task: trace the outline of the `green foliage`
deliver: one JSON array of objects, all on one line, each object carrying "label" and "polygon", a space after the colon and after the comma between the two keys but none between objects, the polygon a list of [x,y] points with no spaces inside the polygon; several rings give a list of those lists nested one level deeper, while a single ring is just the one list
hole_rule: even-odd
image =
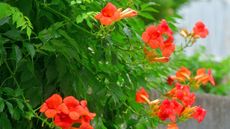
[{"label": "green foliage", "polygon": [[23,30],[26,30],[26,33],[29,38],[30,38],[32,31],[33,28],[31,23],[28,17],[24,16],[22,12],[21,12],[16,8],[13,7],[8,4],[4,3],[0,3],[0,7],[2,11],[0,13],[1,24],[3,24],[9,20],[8,17],[11,17],[12,21],[12,23],[16,25],[16,28],[20,28],[21,32]]},{"label": "green foliage", "polygon": [[[147,25],[158,21],[160,17],[168,18],[167,15],[156,16],[161,12],[157,8],[160,4],[147,1],[143,1],[125,0],[121,2],[117,0],[112,0],[113,3],[120,7],[130,7],[137,10],[140,15],[134,18],[121,20],[111,27],[101,27],[99,23],[94,19],[95,14],[102,9],[107,2],[106,0],[99,1],[91,0],[20,0],[14,1],[4,0],[5,3],[0,3],[0,88],[0,128],[7,129],[29,129],[54,128],[53,124],[46,120],[39,114],[38,109],[45,99],[54,93],[59,93],[65,96],[72,95],[79,99],[87,99],[90,111],[98,113],[93,123],[96,129],[112,129],[129,128],[140,129],[150,127],[156,127],[160,120],[153,118],[148,119],[148,113],[144,111],[142,107],[135,102],[134,98],[136,90],[141,86],[149,88],[154,88],[162,92],[165,90],[163,83],[166,76],[171,70],[171,64],[150,64],[145,59],[142,48],[144,44],[140,40],[141,35]],[[146,114],[145,118],[139,113]],[[175,23],[172,18],[170,23]]]}]

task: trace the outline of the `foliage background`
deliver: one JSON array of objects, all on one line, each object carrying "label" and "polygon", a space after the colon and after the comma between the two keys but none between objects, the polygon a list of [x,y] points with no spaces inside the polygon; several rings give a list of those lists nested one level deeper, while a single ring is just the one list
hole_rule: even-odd
[{"label": "foliage background", "polygon": [[46,129],[53,128],[52,123],[47,122],[42,115],[37,112],[42,102],[53,93],[59,93],[63,96],[67,96],[72,95],[79,99],[87,99],[90,110],[97,113],[97,116],[93,122],[95,129],[119,129],[123,128],[132,129],[145,129],[148,127],[155,127],[160,122],[155,118],[148,118],[148,113],[143,110],[142,106],[136,104],[134,98],[136,90],[140,87],[144,86],[149,89],[154,89],[159,92],[163,92],[168,88],[165,83],[166,76],[171,74],[178,68],[182,66],[188,67],[194,71],[199,67],[214,68],[214,72],[217,82],[220,86],[210,90],[210,86],[204,87],[203,91],[216,94],[227,95],[229,90],[227,86],[229,82],[222,84],[223,80],[223,75],[228,75],[229,68],[225,65],[230,63],[228,59],[218,63],[208,56],[204,60],[201,55],[202,51],[189,58],[181,53],[176,53],[168,64],[150,64],[145,59],[142,48],[144,45],[141,40],[141,35],[147,25],[158,22],[163,18],[167,19],[174,31],[177,31],[174,25],[176,19],[181,18],[175,11],[188,0],[157,0],[153,2],[149,0],[110,0],[116,5],[123,8],[130,7],[138,11],[139,15],[137,17],[120,21],[113,26],[104,30],[94,18],[94,15],[101,10],[108,1],[106,0],[19,0],[15,1],[9,0],[3,0],[0,4],[0,80],[0,129]]}]

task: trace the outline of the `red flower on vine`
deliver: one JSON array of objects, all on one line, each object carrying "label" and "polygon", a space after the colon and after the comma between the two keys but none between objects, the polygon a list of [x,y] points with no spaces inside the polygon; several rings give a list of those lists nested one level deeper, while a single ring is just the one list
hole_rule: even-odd
[{"label": "red flower on vine", "polygon": [[213,85],[215,85],[215,82],[213,77],[212,74],[211,70],[206,71],[206,69],[205,68],[201,68],[197,70],[197,73],[194,79],[195,79],[197,85],[203,84],[204,85],[208,83],[209,82]]},{"label": "red flower on vine", "polygon": [[158,53],[157,55],[156,51],[152,50],[153,51],[147,50],[147,49],[145,46],[143,50],[146,57],[151,63],[155,62],[159,62],[164,63],[169,61],[169,57],[158,57]]},{"label": "red flower on vine", "polygon": [[117,10],[116,6],[109,2],[102,10],[101,13],[98,14],[94,17],[98,20],[100,20],[101,24],[106,25],[110,25],[120,17],[120,13],[119,10]]},{"label": "red flower on vine", "polygon": [[190,79],[191,72],[190,71],[190,70],[185,67],[181,67],[176,73],[176,78],[181,81],[185,81],[186,79]]},{"label": "red flower on vine", "polygon": [[134,10],[130,8],[128,8],[123,11],[122,10],[121,8],[117,9],[117,7],[111,3],[109,2],[101,11],[101,12],[94,17],[98,20],[99,20],[102,25],[110,25],[117,21],[121,19],[126,18],[132,17],[137,15],[137,11]]},{"label": "red flower on vine", "polygon": [[189,106],[193,105],[193,104],[195,101],[195,94],[190,92],[190,90],[189,86],[184,86],[180,84],[177,83],[175,87],[175,89],[174,87],[171,91],[170,90],[168,94],[172,97],[177,99],[181,101],[184,106]]},{"label": "red flower on vine", "polygon": [[162,120],[164,121],[165,120],[169,118],[172,122],[175,122],[176,121],[176,117],[181,114],[181,112],[183,108],[183,106],[175,100],[169,100],[167,99],[163,101],[162,102],[159,108],[158,117]]},{"label": "red flower on vine", "polygon": [[202,122],[206,115],[206,110],[198,106],[198,108],[197,106],[193,114],[193,118],[196,119],[200,124]]},{"label": "red flower on vine", "polygon": [[62,113],[58,113],[60,114],[55,115],[54,120],[54,124],[57,126],[61,127],[63,129],[68,129],[72,127],[70,126],[72,126],[74,122],[69,116],[69,115]]},{"label": "red flower on vine", "polygon": [[58,112],[59,114],[59,107],[62,103],[62,97],[60,95],[56,94],[53,95],[46,100],[45,103],[43,103],[40,109],[40,112],[44,113],[42,112],[44,112],[46,117],[49,118],[54,118],[54,117]]},{"label": "red flower on vine", "polygon": [[88,123],[82,123],[80,127],[78,128],[81,129],[95,129]]},{"label": "red flower on vine", "polygon": [[141,103],[146,103],[148,101],[149,95],[143,87],[137,91],[136,94],[136,102]]},{"label": "red flower on vine", "polygon": [[[91,113],[88,109],[87,105],[87,101],[85,100],[80,101],[75,98],[72,96],[65,97],[62,101],[61,95],[55,94],[53,95],[45,101],[45,102],[41,107],[40,112],[45,112],[45,116],[48,118],[54,118],[54,123],[55,125],[60,127],[63,129],[94,129],[92,128],[94,127],[90,126],[90,122],[96,115],[95,113]],[[77,123],[81,125],[80,126],[79,128],[71,127],[75,124],[73,123]]]},{"label": "red flower on vine", "polygon": [[142,35],[142,40],[146,43],[152,48],[154,49],[159,48],[161,43],[163,42],[163,38],[161,37],[161,33],[158,28],[157,26],[152,25],[148,27],[147,26],[146,30]]},{"label": "red flower on vine", "polygon": [[174,80],[176,80],[180,82],[185,82],[187,78],[189,80],[190,79],[191,71],[185,67],[182,67],[177,71],[175,76],[169,76],[167,82],[168,80],[168,84],[170,85],[174,83]]},{"label": "red flower on vine", "polygon": [[162,52],[163,57],[170,57],[173,52],[174,52],[175,48],[175,44],[170,41],[163,43],[160,47],[160,48]]},{"label": "red flower on vine", "polygon": [[[167,20],[162,20],[161,23],[156,26],[154,25],[150,25],[152,26],[147,27],[145,32],[143,32],[142,36],[142,40],[150,47],[154,50],[155,50],[154,57],[155,58],[151,58],[152,63],[153,62],[166,62],[170,59],[169,58],[174,51],[175,49],[174,39],[172,34],[173,34],[172,30],[169,27],[166,21]],[[157,53],[156,50],[156,49],[160,49],[161,53]],[[159,58],[164,58],[163,61],[161,60],[156,60]],[[164,59],[168,58],[167,59],[167,60]],[[161,55],[163,56],[160,56]]]},{"label": "red flower on vine", "polygon": [[193,27],[193,32],[195,37],[199,37],[204,38],[209,34],[208,30],[205,25],[202,21],[198,21],[195,25],[194,29]]}]

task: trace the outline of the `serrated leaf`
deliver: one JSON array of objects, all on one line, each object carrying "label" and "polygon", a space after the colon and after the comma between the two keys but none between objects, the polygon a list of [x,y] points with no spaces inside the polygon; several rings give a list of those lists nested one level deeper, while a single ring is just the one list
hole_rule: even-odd
[{"label": "serrated leaf", "polygon": [[0,113],[3,112],[3,111],[5,107],[4,101],[1,97],[0,100]]},{"label": "serrated leaf", "polygon": [[18,100],[17,98],[16,102],[18,107],[21,111],[24,111],[24,105],[22,100]]},{"label": "serrated leaf", "polygon": [[8,96],[14,96],[14,90],[13,89],[8,87],[5,87],[1,90]]},{"label": "serrated leaf", "polygon": [[22,58],[22,53],[20,49],[17,45],[13,45],[13,49],[12,47],[13,51],[13,53],[12,54],[14,55],[12,55],[14,59],[15,59],[16,63],[18,63]]},{"label": "serrated leaf", "polygon": [[17,20],[16,24],[16,28],[22,27],[22,26],[26,24],[26,22],[24,18],[21,14],[19,14],[19,18],[17,19],[15,20]]},{"label": "serrated leaf", "polygon": [[29,43],[23,43],[24,46],[29,53],[32,59],[33,59],[33,58],[35,55],[35,49],[33,45]]},{"label": "serrated leaf", "polygon": [[14,114],[14,109],[12,104],[9,102],[7,101],[5,102],[9,112],[11,116],[12,118]]},{"label": "serrated leaf", "polygon": [[14,96],[17,97],[21,96],[22,94],[23,96],[23,90],[19,88],[17,88],[14,92]]}]

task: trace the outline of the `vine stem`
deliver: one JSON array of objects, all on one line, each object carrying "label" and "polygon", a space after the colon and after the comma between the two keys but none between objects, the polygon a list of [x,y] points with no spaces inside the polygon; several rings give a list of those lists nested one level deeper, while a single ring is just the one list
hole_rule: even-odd
[{"label": "vine stem", "polygon": [[187,39],[186,37],[185,41],[185,45],[183,46],[181,46],[181,48],[175,52],[180,52],[184,50],[184,49],[193,45],[192,41],[192,37],[190,37]]}]

